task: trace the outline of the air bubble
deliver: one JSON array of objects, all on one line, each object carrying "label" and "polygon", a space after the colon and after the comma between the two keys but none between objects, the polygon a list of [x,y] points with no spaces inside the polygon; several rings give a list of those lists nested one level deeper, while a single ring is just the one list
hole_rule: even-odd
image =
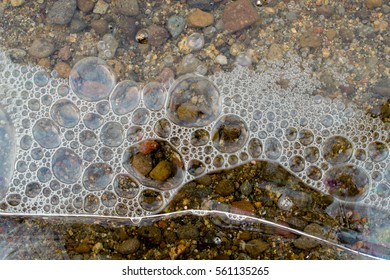
[{"label": "air bubble", "polygon": [[117,199],[114,193],[107,191],[106,191],[102,194],[101,199],[101,201],[104,206],[107,207],[112,207],[116,204],[117,200]]},{"label": "air bubble", "polygon": [[306,129],[302,129],[299,133],[298,136],[299,142],[304,145],[306,146],[311,144],[312,143],[314,139],[314,135],[313,134],[310,130]]},{"label": "air bubble", "polygon": [[40,194],[41,190],[42,189],[40,184],[36,182],[32,182],[32,183],[27,184],[25,192],[26,196],[30,198],[34,198]]},{"label": "air bubble", "polygon": [[371,159],[376,162],[379,162],[384,160],[388,157],[389,153],[389,150],[386,144],[381,142],[373,142],[368,145],[368,154]]},{"label": "air bubble", "polygon": [[82,161],[76,153],[69,149],[65,148],[59,148],[55,153],[52,158],[52,168],[54,176],[59,180],[64,183],[70,184],[76,182],[79,178],[81,174],[82,170]]},{"label": "air bubble", "polygon": [[162,84],[157,82],[153,82],[146,84],[142,91],[143,93],[143,99],[145,106],[149,109],[153,111],[157,111],[162,109],[164,105],[166,98],[167,93],[166,92]]},{"label": "air bubble", "polygon": [[203,129],[197,129],[199,130],[195,130],[191,135],[191,144],[194,146],[202,146],[206,145],[209,141],[210,140],[210,136],[207,130]]},{"label": "air bubble", "polygon": [[278,205],[279,210],[280,209],[285,211],[289,211],[294,205],[294,204],[291,198],[288,196],[284,194],[283,194],[279,197],[277,205]]},{"label": "air bubble", "polygon": [[65,99],[61,99],[56,102],[53,105],[50,111],[51,117],[57,124],[63,127],[70,128],[72,128],[78,124],[80,118],[80,114],[79,110],[74,103],[69,100]]},{"label": "air bubble", "polygon": [[137,142],[141,140],[142,140],[144,133],[142,127],[138,126],[133,126],[129,128],[127,134],[127,140],[130,142]]},{"label": "air bubble", "polygon": [[319,149],[315,147],[310,146],[310,147],[305,148],[304,152],[304,156],[305,160],[306,160],[311,163],[314,163],[319,159],[320,153]]},{"label": "air bubble", "polygon": [[318,167],[314,166],[310,166],[306,169],[306,173],[309,178],[316,181],[321,179],[322,175],[322,172]]},{"label": "air bubble", "polygon": [[292,127],[290,127],[286,129],[285,132],[286,139],[290,141],[294,141],[297,137],[298,133],[297,129]]},{"label": "air bubble", "polygon": [[325,186],[327,187],[330,194],[342,200],[347,201],[358,201],[363,199],[367,193],[370,183],[369,178],[365,171],[361,168],[353,165],[343,165],[339,166],[336,166],[330,169],[325,173],[324,182]]},{"label": "air bubble", "polygon": [[28,102],[28,108],[32,111],[39,111],[40,109],[40,101],[37,99],[30,99]]},{"label": "air bubble", "polygon": [[47,72],[43,71],[40,71],[34,74],[33,81],[35,85],[39,87],[43,87],[47,85],[49,81],[50,77],[50,76]]},{"label": "air bubble", "polygon": [[170,122],[166,119],[161,119],[157,121],[155,125],[154,130],[157,135],[162,138],[168,138],[171,132],[171,126]]},{"label": "air bubble", "polygon": [[139,125],[143,125],[147,124],[148,120],[149,120],[149,116],[150,114],[148,110],[144,108],[139,108],[135,110],[132,117],[132,122],[135,124]]},{"label": "air bubble", "polygon": [[35,160],[41,160],[43,157],[43,150],[40,148],[35,148],[31,150],[31,157]]},{"label": "air bubble", "polygon": [[124,134],[122,126],[119,123],[115,122],[108,122],[101,128],[100,138],[103,144],[110,147],[116,147],[121,145],[124,139]]},{"label": "air bubble", "polygon": [[261,155],[262,151],[262,144],[260,140],[255,138],[254,138],[250,140],[248,144],[248,151],[252,158],[257,158]]},{"label": "air bubble", "polygon": [[136,82],[128,80],[118,83],[111,95],[110,100],[113,111],[118,115],[123,115],[128,113],[132,111],[136,108],[139,103],[140,99],[140,93]]},{"label": "air bubble", "polygon": [[90,149],[85,150],[83,154],[83,159],[88,162],[92,162],[96,157],[96,151],[94,149],[88,148]]},{"label": "air bubble", "polygon": [[204,35],[200,33],[192,33],[187,39],[187,46],[192,50],[199,50],[203,47],[205,42]]},{"label": "air bubble", "polygon": [[204,77],[189,74],[181,77],[172,85],[169,91],[168,110],[168,118],[176,124],[188,127],[199,127],[208,125],[212,122],[219,116],[221,109],[219,90],[211,81]]},{"label": "air bubble", "polygon": [[195,176],[199,176],[205,172],[206,168],[205,164],[198,160],[191,160],[188,165],[188,171],[191,175]]},{"label": "air bubble", "polygon": [[264,147],[265,153],[265,154],[269,159],[274,160],[278,159],[281,155],[282,151],[282,147],[280,143],[276,138],[272,137],[266,139]]},{"label": "air bubble", "polygon": [[92,191],[97,191],[105,189],[111,182],[113,178],[113,172],[112,168],[109,164],[103,163],[96,163],[89,166],[88,166],[84,172],[82,180],[83,184],[83,185],[87,190]]},{"label": "air bubble", "polygon": [[114,87],[116,82],[114,73],[106,64],[104,60],[94,57],[88,57],[90,58],[85,58],[76,63],[70,72],[69,81],[70,86],[74,93],[82,99],[88,101],[95,102],[107,98]]},{"label": "air bubble", "polygon": [[353,148],[351,142],[347,139],[341,136],[334,136],[329,138],[324,142],[323,147],[323,155],[326,160],[331,164],[334,165],[344,163],[348,161],[351,157],[353,152]]},{"label": "air bubble", "polygon": [[90,130],[85,130],[80,133],[79,138],[80,143],[88,147],[90,147],[94,146],[97,142],[97,138],[96,134],[92,131]]},{"label": "air bubble", "polygon": [[41,167],[37,172],[37,176],[38,180],[42,183],[45,183],[50,181],[52,177],[52,174],[50,169],[46,167]]},{"label": "air bubble", "polygon": [[100,115],[93,113],[89,113],[84,116],[83,121],[86,127],[90,129],[96,129],[103,125],[104,119]]},{"label": "air bubble", "polygon": [[20,141],[20,146],[23,150],[27,150],[31,148],[33,141],[33,139],[28,135],[24,135]]},{"label": "air bubble", "polygon": [[114,157],[114,153],[111,149],[106,147],[102,147],[99,151],[99,156],[102,160],[107,162],[108,161],[109,161]]},{"label": "air bubble", "polygon": [[131,199],[137,196],[137,195],[139,191],[139,184],[132,178],[128,175],[124,174],[120,174],[116,176],[116,177],[113,184],[115,192],[118,196],[125,198]]},{"label": "air bubble", "polygon": [[159,192],[152,190],[145,190],[140,194],[139,199],[140,206],[144,209],[144,210],[153,212],[158,210],[162,207],[163,203],[163,197],[160,192]]},{"label": "air bubble", "polygon": [[365,161],[366,159],[366,154],[365,150],[361,149],[357,149],[355,152],[355,158],[360,161]]},{"label": "air bubble", "polygon": [[235,152],[242,148],[245,144],[248,138],[248,129],[245,122],[239,117],[234,115],[226,115],[219,119],[212,131],[212,139],[214,147],[221,152],[229,152],[227,153]]},{"label": "air bubble", "polygon": [[[84,202],[84,210],[89,213],[94,213],[98,210],[100,203],[99,199],[96,195],[90,194],[89,194],[85,197]],[[75,206],[77,205],[73,205],[77,208],[79,208]]]},{"label": "air bubble", "polygon": [[21,203],[21,199],[22,199],[20,194],[12,194],[8,195],[6,199],[7,203],[11,206],[17,206]]},{"label": "air bubble", "polygon": [[49,119],[45,118],[44,118],[37,121],[32,129],[33,136],[36,141],[44,148],[51,149],[58,147],[61,144],[60,133],[59,129],[53,121]]},{"label": "air bubble", "polygon": [[96,110],[99,114],[105,116],[103,115],[107,115],[110,110],[110,106],[108,101],[104,100],[99,102],[96,104]]},{"label": "air bubble", "polygon": [[289,163],[290,169],[294,172],[300,172],[304,170],[305,166],[305,160],[300,156],[292,156],[294,157],[290,158]]},{"label": "air bubble", "polygon": [[376,189],[376,191],[378,195],[379,196],[383,198],[387,198],[390,197],[390,186],[388,184],[384,183],[380,183],[380,185],[379,183]]},{"label": "air bubble", "polygon": [[324,115],[321,120],[321,124],[325,127],[328,128],[332,126],[334,121],[333,122],[333,117],[330,115]]}]

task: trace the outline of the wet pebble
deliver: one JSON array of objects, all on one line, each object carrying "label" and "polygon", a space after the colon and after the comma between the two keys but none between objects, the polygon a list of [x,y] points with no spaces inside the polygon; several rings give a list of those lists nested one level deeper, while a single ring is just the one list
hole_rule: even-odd
[{"label": "wet pebble", "polygon": [[233,2],[226,6],[225,10],[223,12],[222,21],[223,19],[224,29],[229,32],[235,32],[250,26],[256,22],[259,18],[258,13],[249,0],[239,0]]},{"label": "wet pebble", "polygon": [[47,15],[47,19],[48,23],[52,24],[63,25],[68,24],[71,20],[74,13],[76,9],[76,0],[59,0],[54,3],[53,6],[50,7]]},{"label": "wet pebble", "polygon": [[126,255],[134,253],[138,250],[141,244],[140,244],[139,240],[135,238],[125,240],[122,244],[120,244],[117,250],[120,253],[124,255]]},{"label": "wet pebble", "polygon": [[119,12],[120,13],[126,16],[137,16],[140,12],[139,5],[137,0],[117,0],[116,3],[116,8]]},{"label": "wet pebble", "polygon": [[68,78],[71,70],[71,68],[69,64],[65,62],[58,62],[55,66],[54,68],[57,72],[60,77],[63,78]]},{"label": "wet pebble", "polygon": [[25,2],[25,0],[11,0],[11,5],[14,7],[18,7],[24,4]]},{"label": "wet pebble", "polygon": [[343,42],[346,43],[350,43],[352,42],[354,38],[354,34],[352,30],[347,28],[341,28],[339,31],[340,36]]},{"label": "wet pebble", "polygon": [[182,17],[175,15],[173,15],[168,19],[167,24],[167,28],[169,32],[172,36],[174,38],[178,37],[181,34],[185,27],[185,19]]},{"label": "wet pebble", "polygon": [[195,9],[194,11],[189,14],[187,18],[187,22],[188,26],[193,27],[205,27],[213,24],[214,20],[214,16],[211,13],[205,12],[199,9]]},{"label": "wet pebble", "polygon": [[217,59],[215,59],[218,64],[223,65],[227,65],[228,62],[227,57],[221,54],[220,54],[215,58]]},{"label": "wet pebble", "polygon": [[233,193],[234,193],[235,189],[233,184],[234,183],[226,179],[224,179],[218,182],[216,187],[215,190],[216,193],[223,196],[227,196]]},{"label": "wet pebble", "polygon": [[166,29],[160,26],[156,25],[152,24],[154,25],[149,26],[147,30],[148,32],[148,41],[151,46],[157,47],[164,44],[168,38],[168,33]]},{"label": "wet pebble", "polygon": [[92,0],[77,0],[77,6],[81,12],[88,13],[92,11],[95,5],[95,2]]},{"label": "wet pebble", "polygon": [[191,224],[189,224],[182,226],[178,226],[177,231],[177,235],[179,239],[195,239],[199,236],[199,232],[197,228],[197,227]]},{"label": "wet pebble", "polygon": [[105,34],[107,33],[109,29],[108,26],[108,22],[104,19],[99,19],[91,22],[91,28],[97,33],[101,35]]},{"label": "wet pebble", "polygon": [[132,163],[133,167],[140,173],[145,176],[152,170],[152,160],[150,154],[146,155],[141,154],[143,153],[139,153],[133,156]]},{"label": "wet pebble", "polygon": [[[312,238],[305,236],[300,236],[298,239],[294,240],[294,246],[300,249],[306,250],[314,248],[319,245],[319,241],[316,240]],[[305,232],[314,236],[320,237],[324,237],[325,233],[325,230],[319,225],[315,223],[312,223],[305,227],[304,232]]]},{"label": "wet pebble", "polygon": [[243,195],[247,196],[251,194],[253,189],[252,185],[246,180],[245,182],[240,185],[240,191]]},{"label": "wet pebble", "polygon": [[377,8],[382,6],[383,2],[382,0],[365,0],[365,5],[366,3],[367,8],[372,9]]},{"label": "wet pebble", "polygon": [[315,32],[309,31],[301,35],[299,42],[301,48],[316,48],[320,47],[322,43],[322,40]]},{"label": "wet pebble", "polygon": [[49,56],[54,53],[55,50],[54,45],[52,42],[45,38],[36,38],[32,44],[28,51],[30,55],[34,57],[35,58],[45,58]]},{"label": "wet pebble", "polygon": [[154,226],[147,226],[139,229],[138,233],[142,239],[153,244],[159,244],[161,241],[162,235],[160,229]]},{"label": "wet pebble", "polygon": [[94,8],[93,12],[97,14],[106,14],[107,11],[109,7],[109,4],[102,0],[98,0],[100,1],[97,1],[94,7]]},{"label": "wet pebble", "polygon": [[317,12],[319,15],[323,15],[326,18],[330,18],[334,13],[334,7],[330,5],[322,5],[324,6],[320,6],[317,10]]},{"label": "wet pebble", "polygon": [[70,28],[70,32],[74,33],[78,33],[82,31],[87,27],[87,23],[83,20],[78,17],[73,17],[73,19],[71,21]]},{"label": "wet pebble", "polygon": [[248,252],[251,257],[254,258],[258,257],[258,256],[269,248],[269,244],[260,239],[254,239],[245,244],[245,248],[246,252]]},{"label": "wet pebble", "polygon": [[149,175],[152,179],[160,182],[164,182],[171,176],[172,172],[172,167],[171,163],[165,160],[161,161],[152,169],[152,170]]}]

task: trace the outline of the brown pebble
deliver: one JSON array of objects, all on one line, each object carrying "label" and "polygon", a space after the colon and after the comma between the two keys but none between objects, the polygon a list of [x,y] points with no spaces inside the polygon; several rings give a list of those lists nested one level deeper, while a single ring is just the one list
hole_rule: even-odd
[{"label": "brown pebble", "polygon": [[68,78],[71,70],[71,68],[69,64],[65,62],[58,62],[55,66],[54,68],[57,72],[61,78]]},{"label": "brown pebble", "polygon": [[41,58],[40,60],[39,58],[38,65],[43,67],[48,68],[51,66],[51,62],[50,59],[46,58]]},{"label": "brown pebble", "polygon": [[234,201],[232,204],[232,212],[237,214],[246,215],[253,215],[255,211],[255,209],[251,202],[246,200],[242,200],[240,201]]},{"label": "brown pebble", "polygon": [[187,102],[182,104],[178,107],[176,112],[179,119],[187,123],[193,123],[197,121],[199,112],[198,107],[193,104],[189,102]]},{"label": "brown pebble", "polygon": [[36,38],[32,44],[28,51],[30,55],[36,58],[44,58],[49,56],[54,53],[55,50],[54,45],[52,42],[45,38]]},{"label": "brown pebble", "polygon": [[248,241],[251,240],[252,236],[252,235],[249,231],[245,231],[243,232],[239,232],[237,236],[237,238],[244,241]]},{"label": "brown pebble", "polygon": [[71,55],[71,50],[69,45],[67,45],[63,46],[63,47],[59,49],[58,53],[58,57],[62,60],[64,61],[68,61],[70,59]]},{"label": "brown pebble", "polygon": [[245,250],[249,253],[251,257],[255,258],[258,257],[258,256],[269,248],[269,244],[260,239],[254,239],[245,244]]},{"label": "brown pebble", "polygon": [[222,179],[224,180],[219,181],[215,189],[215,192],[220,195],[225,196],[227,196],[233,193],[235,190],[234,186],[232,182],[226,179]]},{"label": "brown pebble", "polygon": [[157,47],[164,44],[168,38],[168,31],[164,28],[160,26],[156,25],[152,25],[147,28],[148,36],[148,43],[152,46]]},{"label": "brown pebble", "polygon": [[76,247],[74,249],[75,252],[80,253],[82,254],[87,253],[91,251],[91,246],[84,243],[83,243],[81,244],[80,244]]},{"label": "brown pebble", "polygon": [[333,40],[335,37],[337,33],[336,32],[334,29],[330,29],[326,32],[326,36],[329,40]]},{"label": "brown pebble", "polygon": [[365,5],[366,3],[367,8],[372,9],[376,8],[381,7],[383,3],[382,0],[365,0]]},{"label": "brown pebble", "polygon": [[311,32],[310,31],[301,35],[299,43],[302,48],[317,48],[321,46],[322,42],[322,41],[321,37],[316,34],[317,33]]},{"label": "brown pebble", "polygon": [[223,12],[222,18],[225,30],[229,32],[235,32],[250,26],[256,22],[259,18],[256,10],[253,6],[249,0],[239,0],[233,2],[226,6],[225,10]]},{"label": "brown pebble", "polygon": [[169,162],[165,160],[161,161],[153,168],[154,169],[150,172],[149,176],[154,180],[162,182],[166,181],[171,175],[172,173],[172,164]]},{"label": "brown pebble", "polygon": [[187,18],[187,22],[188,26],[193,27],[206,27],[213,24],[214,20],[214,16],[211,13],[205,12],[199,9],[196,9],[192,12],[191,12]]},{"label": "brown pebble", "polygon": [[92,0],[77,0],[77,6],[81,12],[88,13],[92,11],[95,5],[95,2]]},{"label": "brown pebble", "polygon": [[108,26],[108,22],[104,19],[99,19],[91,22],[91,28],[97,33],[101,35],[106,34],[109,30]]},{"label": "brown pebble", "polygon": [[151,171],[153,167],[152,164],[152,160],[150,154],[148,155],[146,155],[139,153],[135,155],[134,155],[131,162],[133,167],[140,173],[145,176]]},{"label": "brown pebble", "polygon": [[117,251],[122,254],[125,255],[131,254],[136,252],[139,248],[140,247],[140,243],[138,239],[133,238],[125,240],[118,248]]}]

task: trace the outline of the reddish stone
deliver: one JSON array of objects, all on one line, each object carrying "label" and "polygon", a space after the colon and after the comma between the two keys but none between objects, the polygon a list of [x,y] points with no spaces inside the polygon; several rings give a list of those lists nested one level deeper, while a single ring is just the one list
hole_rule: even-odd
[{"label": "reddish stone", "polygon": [[159,145],[158,142],[157,142],[153,140],[147,140],[143,142],[142,142],[139,148],[140,153],[143,153],[141,154],[146,155],[150,153],[156,149]]},{"label": "reddish stone", "polygon": [[222,19],[223,21],[225,30],[229,32],[235,32],[250,26],[257,21],[259,17],[256,10],[253,6],[249,0],[239,0],[234,2],[233,2],[226,7],[223,13]]},{"label": "reddish stone", "polygon": [[236,214],[245,215],[252,215],[255,213],[255,209],[253,205],[248,201],[247,200],[244,200],[240,201],[236,201],[232,203],[232,212]]}]

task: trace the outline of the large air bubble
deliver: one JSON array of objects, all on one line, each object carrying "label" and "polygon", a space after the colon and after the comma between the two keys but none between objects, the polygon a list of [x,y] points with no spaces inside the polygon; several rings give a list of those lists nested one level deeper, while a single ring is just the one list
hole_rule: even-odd
[{"label": "large air bubble", "polygon": [[389,153],[389,150],[386,144],[381,142],[373,142],[368,145],[368,154],[371,159],[376,162],[379,162],[384,160],[388,157]]},{"label": "large air bubble", "polygon": [[167,94],[162,84],[157,82],[152,82],[147,84],[146,84],[144,88],[143,89],[143,100],[146,107],[151,110],[156,111],[157,111],[163,108]]},{"label": "large air bubble", "polygon": [[74,103],[69,100],[65,99],[61,99],[54,103],[51,109],[51,118],[59,125],[63,127],[70,128],[75,127],[78,123],[80,118],[80,114],[79,110]]},{"label": "large air bubble", "polygon": [[84,172],[82,181],[85,188],[90,191],[97,191],[105,189],[111,182],[113,178],[114,174],[112,167],[108,164],[104,163],[94,163],[96,164],[91,164]]},{"label": "large air bubble", "polygon": [[123,115],[128,113],[134,110],[137,106],[140,100],[140,93],[137,86],[136,82],[128,80],[118,83],[110,97],[111,106],[113,111],[118,115]]},{"label": "large air bubble", "polygon": [[330,194],[342,200],[347,201],[358,201],[364,198],[368,191],[369,186],[370,182],[369,178],[367,174],[362,168],[349,164],[347,165],[342,165],[336,166],[327,171],[324,176],[324,183],[328,190]]},{"label": "large air bubble", "polygon": [[139,190],[139,184],[132,178],[128,175],[124,174],[120,174],[116,176],[116,177],[113,184],[115,192],[118,196],[125,198],[129,198],[129,199],[133,198],[138,194]]},{"label": "large air bubble", "polygon": [[177,124],[188,127],[199,127],[207,125],[214,121],[219,116],[221,109],[221,103],[219,90],[211,81],[204,77],[191,74],[187,74],[178,79],[171,87],[169,90],[168,111],[168,118]]},{"label": "large air bubble", "polygon": [[116,83],[115,76],[113,72],[106,64],[104,60],[94,57],[89,57],[81,60],[73,67],[70,73],[69,80],[70,85],[73,92],[83,100],[95,102],[103,99],[107,98],[113,89]]},{"label": "large air bubble", "polygon": [[16,143],[15,134],[15,130],[11,121],[9,117],[0,105],[0,199],[4,198],[8,190],[10,181],[12,177],[15,163]]},{"label": "large air bubble", "polygon": [[247,141],[249,135],[247,126],[244,120],[239,117],[235,115],[227,115],[219,119],[212,131],[212,141],[215,148],[221,152],[229,153],[236,152],[244,146]]},{"label": "large air bubble", "polygon": [[264,147],[265,154],[269,159],[273,160],[277,160],[281,155],[282,151],[282,147],[278,139],[277,139],[273,137],[266,139]]},{"label": "large air bubble", "polygon": [[162,190],[172,189],[178,187],[184,178],[184,163],[179,153],[166,141],[160,140],[149,139],[133,145],[125,152],[123,164],[126,169],[130,174],[134,175],[136,179],[146,186]]},{"label": "large air bubble", "polygon": [[353,147],[350,141],[344,137],[340,136],[332,136],[325,141],[323,145],[323,155],[324,157],[330,164],[335,165],[347,162],[351,157],[353,153]]},{"label": "large air bubble", "polygon": [[75,183],[80,178],[82,170],[82,161],[80,157],[76,153],[71,150],[67,148],[59,148],[55,153],[52,158],[52,168],[54,176],[60,181],[67,184]]},{"label": "large air bubble", "polygon": [[61,143],[60,132],[59,128],[58,127],[51,119],[43,118],[44,119],[39,119],[35,124],[32,130],[33,136],[36,141],[44,148],[51,149],[59,147]]}]

